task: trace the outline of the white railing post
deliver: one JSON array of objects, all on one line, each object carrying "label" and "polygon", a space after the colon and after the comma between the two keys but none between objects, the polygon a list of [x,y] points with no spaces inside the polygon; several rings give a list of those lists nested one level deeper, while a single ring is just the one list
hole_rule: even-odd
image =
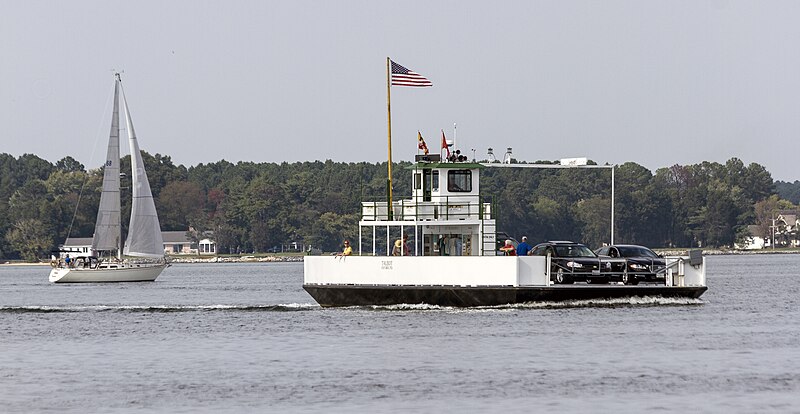
[{"label": "white railing post", "polygon": [[548,254],[546,257],[546,286],[548,286],[552,285],[551,274],[551,255]]}]

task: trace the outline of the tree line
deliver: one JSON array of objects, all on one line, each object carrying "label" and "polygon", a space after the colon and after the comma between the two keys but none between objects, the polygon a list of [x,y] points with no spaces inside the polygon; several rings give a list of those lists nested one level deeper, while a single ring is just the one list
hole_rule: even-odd
[{"label": "tree line", "polygon": [[[163,230],[212,231],[220,253],[262,252],[292,240],[328,251],[337,250],[343,238],[357,238],[361,200],[385,199],[387,163],[341,163],[325,161],[287,163],[217,162],[187,167],[174,164],[169,156],[142,153]],[[769,172],[761,165],[732,158],[724,164],[711,162],[657,169],[654,173],[632,161],[615,167],[615,241],[659,247],[730,246],[745,236],[748,224],[762,225],[767,216],[780,209],[798,208],[792,202],[781,197]],[[87,169],[69,155],[54,164],[29,153],[16,158],[0,153],[0,258],[34,260],[45,257],[68,237],[91,237],[101,190],[102,169]],[[487,168],[482,171],[481,193],[494,201],[498,228],[519,238],[524,234],[532,241],[569,239],[597,247],[610,238],[611,179],[609,169],[525,169]],[[395,199],[410,196],[411,162],[393,164]],[[127,224],[131,194],[122,191],[123,233]],[[782,194],[800,194],[800,182],[780,183]],[[130,159],[125,156],[121,165],[123,187],[129,183]]]}]

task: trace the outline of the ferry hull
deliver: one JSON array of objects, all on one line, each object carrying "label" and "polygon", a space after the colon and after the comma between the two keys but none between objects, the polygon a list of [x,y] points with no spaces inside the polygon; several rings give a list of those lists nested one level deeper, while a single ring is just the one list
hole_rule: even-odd
[{"label": "ferry hull", "polygon": [[706,291],[704,261],[693,266],[684,257],[666,257],[671,270],[665,284],[620,285],[616,284],[552,284],[549,270],[551,266],[547,256],[508,257],[498,256],[447,257],[392,257],[360,256],[339,258],[318,256],[307,256],[304,261],[304,289],[322,306],[357,306],[411,304],[424,304],[456,307],[495,306],[520,303],[652,296],[698,298]]},{"label": "ferry hull", "polygon": [[115,268],[101,269],[65,268],[53,268],[49,276],[49,281],[53,283],[95,283],[118,282],[139,282],[154,281],[167,266],[166,264],[159,264],[157,265],[146,265]]},{"label": "ferry hull", "polygon": [[707,286],[635,286],[619,285],[597,286],[584,285],[554,286],[498,286],[371,286],[345,285],[322,285],[304,284],[304,288],[322,307],[363,306],[380,306],[404,304],[423,304],[453,307],[497,306],[533,302],[561,302],[571,300],[610,299],[628,297],[656,296],[678,298],[698,298],[707,290]]}]

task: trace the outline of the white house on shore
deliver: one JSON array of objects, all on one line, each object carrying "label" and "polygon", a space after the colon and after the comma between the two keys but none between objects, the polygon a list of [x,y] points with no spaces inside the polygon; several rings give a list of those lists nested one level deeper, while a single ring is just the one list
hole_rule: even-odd
[{"label": "white house on shore", "polygon": [[794,210],[783,210],[772,220],[772,224],[765,230],[763,226],[753,225],[747,226],[747,235],[740,243],[736,243],[734,247],[738,249],[762,249],[775,247],[779,248],[786,247],[796,247],[800,246],[800,214]]},{"label": "white house on shore", "polygon": [[774,225],[775,226],[776,246],[779,247],[796,247],[800,246],[800,232],[797,231],[800,229],[800,218],[797,211],[782,211],[776,218]]}]

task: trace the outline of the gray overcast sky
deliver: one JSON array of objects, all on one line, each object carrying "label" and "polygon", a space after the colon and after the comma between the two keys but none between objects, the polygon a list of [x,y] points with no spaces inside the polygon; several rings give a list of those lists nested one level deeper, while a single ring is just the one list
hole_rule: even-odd
[{"label": "gray overcast sky", "polygon": [[319,160],[380,162],[386,160],[386,56],[434,81],[433,88],[392,87],[393,160],[411,160],[416,152],[416,130],[421,130],[434,153],[443,128],[450,139],[457,122],[457,145],[469,155],[474,147],[481,159],[492,146],[499,157],[510,146],[518,159],[529,161],[584,156],[601,163],[637,162],[650,169],[705,160],[723,162],[732,157],[764,165],[777,180],[800,180],[800,1],[401,1],[78,1],[0,0],[0,151],[13,154],[33,153],[54,162],[69,154],[92,169],[102,164],[110,120],[110,102],[113,86],[112,68],[124,70],[123,81],[142,149],[171,156],[175,163],[188,166],[222,160],[268,162]]}]

